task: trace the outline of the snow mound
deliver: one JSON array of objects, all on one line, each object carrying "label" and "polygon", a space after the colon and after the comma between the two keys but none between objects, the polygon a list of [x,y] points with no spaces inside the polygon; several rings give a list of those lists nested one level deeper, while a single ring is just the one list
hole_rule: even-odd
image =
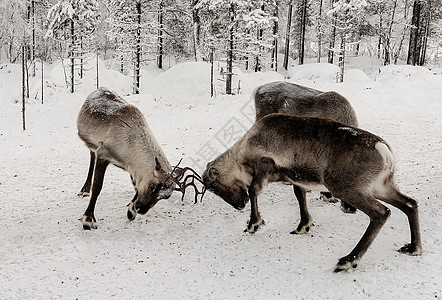
[{"label": "snow mound", "polygon": [[154,78],[151,85],[151,93],[156,94],[161,93],[162,95],[166,94],[173,95],[183,95],[202,96],[210,94],[210,64],[202,62],[186,62],[174,66],[168,70]]},{"label": "snow mound", "polygon": [[272,71],[269,71],[265,72],[259,72],[245,73],[241,74],[240,79],[242,82],[242,89],[244,94],[251,94],[253,90],[257,87],[270,82],[278,81],[282,81],[284,80],[284,76],[277,72]]},{"label": "snow mound", "polygon": [[387,65],[379,69],[379,74],[376,74],[376,81],[383,83],[390,83],[398,81],[409,80],[414,80],[418,78],[419,80],[423,80],[427,79],[432,80],[435,78],[435,74],[431,71],[424,67],[419,66],[401,65]]},{"label": "snow mound", "polygon": [[372,81],[365,73],[365,72],[359,69],[346,69],[344,75],[344,83],[352,83],[356,84],[359,83],[363,83],[372,82]]},{"label": "snow mound", "polygon": [[127,95],[132,93],[132,88],[131,90],[132,83],[130,78],[121,73],[117,71],[111,70],[101,70],[99,77],[99,85],[102,86],[107,87],[115,92],[120,95]]},{"label": "snow mound", "polygon": [[[117,94],[126,95],[132,92],[131,88],[132,84],[131,79],[117,71],[108,69],[103,61],[99,59],[99,78],[98,82],[99,86],[104,86],[116,92]],[[84,59],[83,72],[83,78],[80,78],[78,69],[75,70],[75,89],[89,93],[97,89],[96,80],[97,74],[95,57],[89,57]],[[49,73],[48,79],[49,79],[51,83],[58,87],[66,88],[66,78],[69,78],[69,73],[70,71],[69,66],[70,62],[66,60],[55,65]]]},{"label": "snow mound", "polygon": [[305,79],[309,80],[320,79],[326,81],[331,81],[336,82],[336,77],[340,70],[336,65],[325,63],[313,63],[311,64],[299,65],[289,69],[288,75],[291,80],[296,79]]}]

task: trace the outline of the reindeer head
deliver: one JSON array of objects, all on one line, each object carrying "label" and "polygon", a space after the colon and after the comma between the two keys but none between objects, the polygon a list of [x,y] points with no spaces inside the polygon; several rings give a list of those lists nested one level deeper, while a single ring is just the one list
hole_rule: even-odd
[{"label": "reindeer head", "polygon": [[230,151],[227,151],[212,162],[208,163],[206,169],[203,174],[203,181],[206,188],[214,193],[230,204],[236,209],[240,210],[244,208],[249,201],[248,188],[252,180],[252,172],[248,166],[240,163],[231,155]]},{"label": "reindeer head", "polygon": [[[153,171],[153,176],[146,176],[147,180],[143,180],[143,181],[137,189],[137,195],[135,196],[136,200],[129,205],[133,205],[133,210],[137,213],[144,214],[148,212],[159,200],[164,199],[168,199],[171,195],[175,188],[175,183],[171,179],[169,173],[165,169],[160,163],[158,159],[155,156],[155,167]],[[128,209],[131,210],[131,207]]]}]

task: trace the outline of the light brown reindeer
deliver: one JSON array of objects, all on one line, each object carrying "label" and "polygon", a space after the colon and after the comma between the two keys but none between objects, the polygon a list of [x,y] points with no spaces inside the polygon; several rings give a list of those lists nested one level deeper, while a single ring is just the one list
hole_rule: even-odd
[{"label": "light brown reindeer", "polygon": [[[77,124],[79,137],[83,140],[90,151],[90,163],[88,175],[85,183],[79,194],[81,196],[91,196],[89,204],[81,220],[84,229],[97,228],[94,212],[95,205],[102,188],[105,172],[108,165],[112,164],[129,172],[136,192],[135,196],[128,206],[127,216],[129,220],[135,219],[137,213],[144,214],[160,200],[169,198],[174,190],[177,183],[184,197],[185,188],[194,185],[197,198],[198,192],[194,184],[194,178],[199,180],[198,175],[190,168],[183,169],[175,167],[173,172],[165,155],[148,126],[143,114],[134,106],[130,104],[114,93],[105,88],[100,88],[88,96],[79,113]],[[193,171],[194,175],[183,175],[188,170]]]},{"label": "light brown reindeer", "polygon": [[398,208],[407,215],[411,233],[411,242],[402,247],[399,251],[411,255],[421,255],[422,249],[418,216],[418,206],[416,201],[400,193],[394,181],[395,160],[389,145],[380,137],[363,130],[321,118],[303,118],[279,114],[270,114],[256,122],[232,147],[208,164],[202,178],[207,189],[213,192],[237,209],[243,209],[250,198],[251,204],[251,214],[246,231],[253,233],[263,224],[258,208],[257,198],[268,182],[281,182],[293,184],[295,193],[299,203],[301,218],[299,225],[292,233],[300,234],[308,232],[312,224],[312,220],[307,208],[306,199],[306,190],[327,190],[337,197],[357,208],[369,216],[370,222],[366,231],[353,250],[339,260],[334,272],[355,268],[389,216],[391,211],[377,200],[379,199]]},{"label": "light brown reindeer", "polygon": [[[269,114],[274,113],[281,113],[303,117],[315,117],[328,119],[358,128],[356,113],[347,99],[338,93],[333,91],[322,92],[314,89],[288,82],[278,81],[265,84],[255,89],[253,94],[256,112],[256,121]],[[355,213],[357,209],[341,200],[341,211],[348,213]],[[321,198],[326,201],[335,203],[335,199],[330,192],[321,192]]]}]

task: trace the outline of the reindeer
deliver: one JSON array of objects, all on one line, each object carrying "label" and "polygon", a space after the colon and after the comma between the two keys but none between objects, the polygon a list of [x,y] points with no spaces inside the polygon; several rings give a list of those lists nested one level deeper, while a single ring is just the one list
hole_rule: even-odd
[{"label": "reindeer", "polygon": [[411,242],[398,250],[409,255],[421,255],[422,249],[419,226],[417,202],[401,193],[394,181],[395,158],[390,147],[382,138],[363,130],[326,119],[316,118],[304,118],[280,114],[271,114],[257,121],[232,147],[208,164],[203,174],[204,185],[238,210],[244,209],[250,198],[251,204],[251,213],[246,231],[254,234],[264,222],[259,214],[257,198],[268,182],[280,182],[292,184],[299,204],[301,217],[299,225],[291,234],[305,234],[313,224],[307,208],[306,197],[306,190],[328,190],[334,195],[365,213],[371,218],[368,228],[353,250],[347,255],[339,259],[334,272],[356,268],[360,260],[369,247],[390,214],[390,210],[376,199],[381,200],[398,208],[407,215],[411,233]]},{"label": "reindeer", "polygon": [[[274,113],[281,113],[303,117],[312,117],[325,118],[358,128],[356,113],[347,99],[338,93],[333,91],[323,92],[303,86],[287,82],[278,81],[265,84],[255,89],[253,96],[255,101],[256,115],[256,121],[269,114]],[[346,213],[356,213],[356,209],[343,201],[341,201],[341,210]],[[336,199],[328,192],[321,192],[320,198],[328,202],[336,202]]]},{"label": "reindeer", "polygon": [[193,169],[187,168],[182,169],[177,167],[172,170],[166,157],[148,126],[143,114],[134,106],[130,104],[114,93],[105,88],[100,88],[88,96],[79,113],[77,124],[79,137],[83,140],[90,151],[90,164],[86,181],[78,196],[91,196],[89,204],[81,220],[84,230],[97,229],[94,211],[96,202],[102,188],[106,168],[110,163],[129,172],[136,192],[134,198],[128,205],[127,216],[129,220],[134,220],[137,214],[144,214],[160,200],[169,198],[177,185],[184,196],[185,188],[194,184],[194,177],[199,180],[198,174],[185,176],[185,172]]}]

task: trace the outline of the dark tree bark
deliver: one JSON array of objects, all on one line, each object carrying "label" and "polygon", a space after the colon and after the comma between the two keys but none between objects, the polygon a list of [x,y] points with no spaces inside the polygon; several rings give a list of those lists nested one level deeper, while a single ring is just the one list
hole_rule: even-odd
[{"label": "dark tree bark", "polygon": [[279,19],[279,14],[278,10],[279,0],[276,0],[275,3],[274,12],[273,16],[275,17],[274,25],[273,26],[273,37],[274,35],[272,54],[271,64],[271,68],[275,71],[279,70],[278,69],[278,39]]},{"label": "dark tree bark", "polygon": [[[255,72],[257,72],[261,71],[262,67],[260,61],[261,46],[259,46],[259,50],[258,53],[255,58]],[[258,28],[257,33],[257,39],[258,41],[262,41],[263,35],[263,29],[259,28]],[[261,8],[262,11],[264,11],[264,5],[262,5]]]},{"label": "dark tree bark", "polygon": [[[334,58],[334,51],[336,36],[336,25],[337,20],[336,19],[337,17],[335,13],[333,13],[332,18],[332,23],[330,39],[329,45],[328,58],[328,63],[333,64]],[[336,0],[331,0],[332,8],[335,1]]]},{"label": "dark tree bark", "polygon": [[75,47],[75,33],[74,20],[72,20],[70,21],[71,25],[70,31],[71,35],[70,54],[70,92],[73,93],[74,93],[75,73],[75,61],[74,57]]},{"label": "dark tree bark", "polygon": [[133,93],[135,94],[139,94],[140,82],[140,77],[141,55],[141,12],[142,14],[141,5],[141,1],[137,1],[136,5],[137,21],[136,40],[135,69],[135,73]]},{"label": "dark tree bark", "polygon": [[201,19],[199,13],[199,8],[196,7],[197,3],[198,5],[199,0],[192,0],[192,10],[193,30],[193,38],[194,58],[196,62],[200,59],[200,55],[201,37]]},{"label": "dark tree bark", "polygon": [[80,35],[80,67],[80,77],[82,80],[84,73],[84,61],[83,54],[84,56],[84,51],[83,46],[84,48],[83,41],[83,37],[84,36]]},{"label": "dark tree bark", "polygon": [[407,58],[407,64],[411,65],[415,65],[419,62],[419,58],[420,54],[418,50],[419,46],[419,36],[420,20],[420,16],[421,8],[422,4],[420,0],[415,0],[414,3],[413,7],[412,26],[410,34],[409,48]]},{"label": "dark tree bark", "polygon": [[209,58],[211,66],[210,71],[210,82],[211,88],[210,86],[211,92],[211,97],[215,96],[214,95],[214,58],[213,51],[214,53],[214,48],[212,45],[210,48],[210,56]]},{"label": "dark tree bark", "polygon": [[99,53],[98,55],[99,51],[97,48],[96,59],[96,87],[98,90],[99,86]]},{"label": "dark tree bark", "polygon": [[23,43],[22,48],[22,129],[25,130],[26,130],[25,114],[25,109],[26,109],[25,105],[26,101],[26,47],[25,43]]},{"label": "dark tree bark", "polygon": [[44,65],[43,58],[41,58],[41,103],[44,104]]},{"label": "dark tree bark", "polygon": [[284,70],[288,70],[289,49],[290,43],[290,36],[291,26],[293,7],[293,0],[289,0],[288,14],[287,21],[287,26],[285,38],[285,45],[284,54],[285,54],[284,58],[283,67],[286,69]]},{"label": "dark tree bark", "polygon": [[158,22],[159,26],[158,35],[158,53],[157,64],[159,69],[162,69],[163,67],[163,55],[164,57],[163,50],[163,42],[164,44],[163,37],[163,33],[164,29],[163,24],[163,1],[160,1],[160,6],[158,14]]},{"label": "dark tree bark", "polygon": [[303,0],[302,2],[301,15],[301,24],[299,46],[299,63],[300,65],[304,64],[305,41],[306,24],[307,14],[307,0]]},{"label": "dark tree bark", "polygon": [[229,12],[231,23],[229,31],[228,43],[227,56],[227,65],[226,90],[226,94],[231,95],[232,93],[232,84],[233,68],[233,64],[234,32],[234,27],[233,23],[234,19],[234,8],[232,3],[229,8]]},{"label": "dark tree bark", "polygon": [[322,29],[321,25],[322,19],[323,1],[324,0],[320,0],[319,7],[319,11],[318,18],[319,22],[318,38],[318,45],[317,62],[320,63],[321,61],[322,49]]},{"label": "dark tree bark", "polygon": [[36,43],[35,24],[35,1],[33,0],[31,1],[32,27],[32,70],[32,76],[35,77],[36,75],[36,67],[35,63],[36,55]]},{"label": "dark tree bark", "polygon": [[419,65],[422,66],[425,64],[426,54],[428,39],[430,23],[431,15],[431,11],[429,11],[428,14],[426,21],[424,26],[425,26],[422,38],[422,45],[420,53],[420,58]]}]

